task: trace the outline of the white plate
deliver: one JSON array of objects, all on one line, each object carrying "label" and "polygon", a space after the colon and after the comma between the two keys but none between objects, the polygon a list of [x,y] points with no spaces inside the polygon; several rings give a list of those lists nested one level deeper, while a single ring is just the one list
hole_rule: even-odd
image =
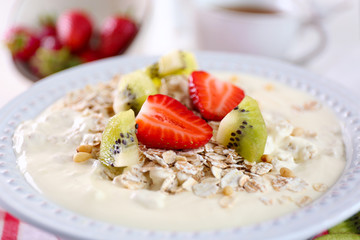
[{"label": "white plate", "polygon": [[84,87],[86,84],[109,80],[115,73],[126,73],[153,63],[158,58],[152,57],[118,57],[87,64],[53,75],[39,82],[26,92],[12,101],[0,111],[0,202],[3,207],[20,219],[61,236],[73,239],[198,239],[206,240],[215,239],[305,239],[341,221],[350,216],[360,209],[360,124],[359,111],[360,107],[355,96],[351,96],[336,85],[327,80],[301,69],[275,60],[242,55],[207,52],[196,53],[201,68],[210,71],[239,71],[269,78],[307,92],[332,109],[339,119],[343,126],[343,134],[346,147],[347,163],[343,174],[334,186],[319,199],[307,206],[297,211],[279,218],[254,225],[212,232],[158,232],[127,228],[91,219],[68,210],[49,201],[41,194],[31,187],[17,168],[15,155],[12,149],[12,136],[17,125],[25,120],[34,118],[38,115],[48,106],[67,92],[74,89]]}]

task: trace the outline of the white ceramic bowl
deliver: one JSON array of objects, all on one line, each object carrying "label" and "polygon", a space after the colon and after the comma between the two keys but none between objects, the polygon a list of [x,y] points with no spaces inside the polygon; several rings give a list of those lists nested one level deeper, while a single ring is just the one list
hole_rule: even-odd
[{"label": "white ceramic bowl", "polygon": [[[127,50],[127,53],[136,43],[136,38],[140,35],[142,23],[146,20],[149,12],[151,2],[147,0],[106,0],[102,1],[96,0],[33,0],[30,1],[26,0],[15,0],[12,7],[7,23],[7,27],[16,26],[27,26],[35,29],[39,29],[39,17],[44,15],[57,16],[66,10],[71,9],[81,9],[90,14],[95,29],[99,29],[105,18],[115,14],[130,14],[133,18],[140,26],[140,30],[136,37],[133,41],[131,45]],[[29,70],[25,65],[20,62],[14,62],[11,60],[10,62],[15,64],[16,69],[27,78],[34,81],[40,79],[29,71]]]},{"label": "white ceramic bowl", "polygon": [[126,73],[153,63],[158,58],[150,57],[117,57],[83,65],[53,75],[41,81],[0,110],[0,188],[3,192],[0,196],[0,203],[5,209],[19,218],[45,230],[66,238],[75,239],[193,239],[201,240],[218,239],[272,239],[276,240],[305,239],[341,221],[350,216],[360,209],[360,106],[356,97],[350,95],[335,84],[316,75],[294,66],[270,59],[249,56],[207,52],[196,54],[201,68],[210,71],[216,71],[243,72],[269,78],[308,93],[333,110],[343,127],[343,133],[346,150],[347,163],[344,171],[339,180],[321,197],[310,204],[296,211],[278,218],[253,225],[215,231],[185,232],[161,231],[152,231],[137,229],[131,229],[85,217],[55,204],[31,187],[19,170],[16,164],[16,158],[12,148],[12,136],[16,127],[25,120],[34,118],[48,106],[71,90],[83,87],[87,84],[108,80],[114,74],[119,72]]}]

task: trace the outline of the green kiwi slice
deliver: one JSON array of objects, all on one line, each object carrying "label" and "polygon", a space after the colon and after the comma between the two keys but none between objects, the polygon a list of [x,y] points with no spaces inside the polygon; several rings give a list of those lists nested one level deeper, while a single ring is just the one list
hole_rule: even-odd
[{"label": "green kiwi slice", "polygon": [[333,234],[336,233],[353,233],[360,234],[360,213],[357,213],[348,219],[329,229],[329,233]]},{"label": "green kiwi slice", "polygon": [[147,74],[143,71],[139,70],[125,75],[121,77],[118,87],[113,106],[114,112],[116,113],[130,109],[133,109],[136,114],[139,112],[143,104],[148,96],[151,95],[157,94],[157,88]]},{"label": "green kiwi slice", "polygon": [[135,116],[134,111],[130,109],[130,110],[120,112],[111,118],[106,126],[104,131],[102,135],[102,139],[100,147],[100,155],[99,160],[105,165],[111,167],[121,167],[130,166],[138,163],[139,158],[139,154],[138,143],[136,135],[136,129]]},{"label": "green kiwi slice", "polygon": [[261,113],[256,100],[246,95],[242,102],[230,112],[221,120],[216,139],[217,142],[229,148],[234,148],[238,154],[239,154],[248,161],[259,161],[264,151],[267,138],[267,130]]},{"label": "green kiwi slice", "polygon": [[191,52],[181,51],[177,50],[162,56],[159,61],[151,65],[145,69],[146,74],[151,78],[156,86],[160,86],[161,82],[161,78],[168,76],[175,75],[189,75],[198,68],[198,65],[195,56]]},{"label": "green kiwi slice", "polygon": [[337,234],[330,234],[326,235],[316,238],[316,240],[360,240],[360,236],[359,234],[349,233],[339,233]]}]

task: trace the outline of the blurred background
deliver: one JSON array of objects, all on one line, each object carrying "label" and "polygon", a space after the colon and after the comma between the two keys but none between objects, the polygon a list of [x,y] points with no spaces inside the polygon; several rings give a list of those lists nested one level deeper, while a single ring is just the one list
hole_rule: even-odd
[{"label": "blurred background", "polygon": [[[0,48],[0,107],[32,85],[34,81],[48,74],[70,66],[119,54],[132,55],[159,55],[175,49],[198,50],[213,50],[253,54],[273,57],[297,64],[340,83],[351,92],[360,87],[360,69],[357,64],[360,60],[360,4],[358,0],[226,0],[166,0],[109,0],[101,1],[91,0],[55,1],[37,0],[0,1],[0,33],[2,41]],[[65,61],[71,65],[53,68],[49,62],[54,58],[60,59],[59,55],[52,56],[51,53],[33,53],[33,60],[21,60],[9,51],[9,34],[17,25],[34,35],[38,35],[46,24],[52,23],[59,34],[59,27],[64,28],[59,19],[64,16],[69,9],[83,10],[91,20],[92,33],[90,43],[96,43],[89,53],[88,49],[79,51],[70,51],[69,55],[78,61]],[[107,19],[115,16],[125,16],[136,25],[136,30],[122,49],[111,53],[94,56],[94,50],[111,46],[111,36],[111,24]],[[45,41],[48,48],[68,47],[66,41],[57,36],[60,46],[52,41]],[[42,38],[37,36],[40,40],[40,48],[44,48]],[[69,34],[64,29],[62,35]]]},{"label": "blurred background", "polygon": [[[79,0],[73,1],[55,1],[35,0],[27,1],[15,0],[0,2],[0,33],[3,39],[13,26],[22,26],[38,32],[40,28],[39,19],[45,16],[52,16],[55,20],[67,9],[81,9],[86,11],[91,18],[94,27],[100,31],[105,18],[117,14],[129,14],[139,28],[137,35],[124,54],[151,55],[158,55],[177,48],[192,50],[216,50],[265,55],[292,61],[321,74],[341,82],[351,89],[356,89],[359,75],[355,64],[360,60],[360,39],[359,0],[299,0],[285,1],[267,0],[246,1],[242,0],[234,1],[148,0],[139,1],[107,0],[103,2]],[[0,69],[2,74],[0,92],[0,106],[30,86],[32,82],[27,80],[29,76],[24,69],[16,67],[10,53],[3,41],[0,48]],[[269,10],[269,12],[242,8],[243,6]],[[278,52],[268,53],[272,49]]]},{"label": "blurred background", "polygon": [[[209,50],[251,54],[275,58],[293,63],[312,71],[340,84],[351,93],[358,94],[360,87],[360,0],[202,0],[51,0],[12,0],[0,2],[0,35],[2,40],[0,46],[0,107],[30,87],[38,79],[67,67],[117,55],[160,55],[175,49],[195,51]],[[89,25],[92,29],[89,42],[75,46],[71,34],[90,34]],[[70,9],[82,10],[91,21],[90,25],[76,12],[68,13]],[[24,35],[33,51],[27,50],[19,55],[19,48],[24,47],[23,39]],[[75,33],[71,33],[68,29],[74,19],[78,21]],[[41,239],[52,239],[39,232]],[[114,42],[122,42],[122,46],[114,46]],[[123,32],[119,37],[117,31]],[[13,54],[9,49],[13,49]]]}]

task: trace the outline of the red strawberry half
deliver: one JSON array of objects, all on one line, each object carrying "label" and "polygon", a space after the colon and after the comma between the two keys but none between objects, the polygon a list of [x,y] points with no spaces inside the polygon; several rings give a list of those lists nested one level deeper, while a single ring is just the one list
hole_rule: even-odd
[{"label": "red strawberry half", "polygon": [[178,101],[166,95],[156,94],[158,95],[152,95],[147,98],[136,118],[136,123],[138,124],[137,137],[140,142],[148,147],[154,148],[171,149],[191,149],[200,147],[207,143],[212,136],[213,129],[202,119],[197,116]]},{"label": "red strawberry half", "polygon": [[189,78],[189,91],[190,97],[194,106],[201,114],[205,119],[219,121],[228,113],[241,102],[245,95],[243,90],[236,86],[228,82],[221,81],[217,79],[208,73],[203,71],[194,71]]}]

